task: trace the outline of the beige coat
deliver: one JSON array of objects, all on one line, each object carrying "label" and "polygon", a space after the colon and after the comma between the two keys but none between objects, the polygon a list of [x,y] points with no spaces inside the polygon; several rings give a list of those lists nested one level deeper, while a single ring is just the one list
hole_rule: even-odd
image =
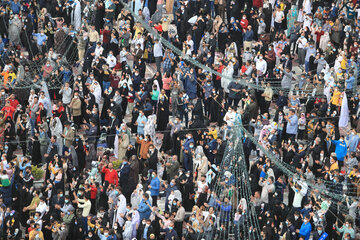
[{"label": "beige coat", "polygon": [[206,156],[203,156],[201,160],[201,162],[198,168],[198,172],[197,181],[200,181],[202,175],[206,175],[206,174],[208,171],[208,160]]},{"label": "beige coat", "polygon": [[81,102],[80,98],[73,98],[71,102],[70,103],[69,107],[71,108],[73,116],[81,116]]},{"label": "beige coat", "polygon": [[67,130],[68,129],[64,128],[64,134],[65,146],[69,148],[72,145],[74,137],[75,134],[73,129],[71,127]]},{"label": "beige coat", "polygon": [[118,159],[121,160],[122,160],[122,159],[126,154],[126,152],[130,142],[129,143],[129,138],[127,134],[125,133],[118,136],[119,140],[118,145]]}]

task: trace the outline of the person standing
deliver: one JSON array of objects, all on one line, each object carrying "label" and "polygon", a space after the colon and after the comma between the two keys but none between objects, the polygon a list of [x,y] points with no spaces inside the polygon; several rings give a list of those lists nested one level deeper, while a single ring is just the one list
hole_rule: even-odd
[{"label": "person standing", "polygon": [[71,108],[74,123],[78,126],[82,125],[81,124],[81,111],[82,103],[79,96],[79,92],[75,91],[77,92],[74,92],[74,96],[69,105],[70,110]]},{"label": "person standing", "polygon": [[150,191],[152,200],[153,200],[153,206],[157,207],[157,199],[159,195],[160,183],[160,181],[158,177],[156,172],[154,170],[151,175],[151,179],[150,184],[148,187]]},{"label": "person standing", "polygon": [[284,117],[287,122],[286,130],[287,138],[288,139],[290,139],[294,141],[298,130],[298,118],[295,113],[295,111],[294,109],[290,109],[289,114]]},{"label": "person standing", "polygon": [[161,72],[161,64],[163,57],[162,45],[159,41],[159,39],[155,39],[155,42],[153,50],[155,61],[158,73],[159,72]]}]

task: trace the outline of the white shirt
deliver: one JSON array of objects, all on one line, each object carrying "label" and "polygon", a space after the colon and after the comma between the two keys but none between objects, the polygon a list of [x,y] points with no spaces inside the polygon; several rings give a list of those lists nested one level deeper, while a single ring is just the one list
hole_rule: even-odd
[{"label": "white shirt", "polygon": [[137,46],[137,44],[140,44],[142,50],[144,50],[144,40],[141,36],[140,38],[136,38],[134,41],[134,45]]},{"label": "white shirt", "polygon": [[102,55],[104,49],[102,49],[104,48],[100,46],[99,48],[98,45],[95,49],[95,59],[96,59],[100,56]]},{"label": "white shirt", "polygon": [[122,50],[120,53],[120,62],[123,63],[121,62],[126,62],[127,60],[127,56],[128,52],[125,50],[126,51]]},{"label": "white shirt", "polygon": [[261,59],[257,59],[256,64],[256,69],[262,73],[258,74],[261,76],[266,73],[267,68],[267,64],[265,60]]},{"label": "white shirt", "polygon": [[197,181],[197,190],[198,194],[202,193],[205,189],[205,188],[207,185],[206,180],[203,184],[201,181]]},{"label": "white shirt", "polygon": [[46,211],[48,207],[45,202],[40,202],[38,206],[36,208],[36,212],[39,212],[41,214],[41,218],[42,218]]},{"label": "white shirt", "polygon": [[154,52],[154,57],[161,57],[163,56],[162,47],[161,43],[159,42],[157,43],[154,44],[153,54]]},{"label": "white shirt", "polygon": [[34,102],[34,97],[38,95],[35,94],[30,94],[29,98],[28,99],[29,105],[32,106]]},{"label": "white shirt", "polygon": [[298,48],[305,48],[305,46],[307,43],[307,39],[305,37],[303,38],[300,37],[297,41],[298,43]]},{"label": "white shirt", "polygon": [[194,44],[193,40],[189,39],[191,40],[186,40],[186,44],[189,45],[190,45],[190,50],[193,51],[194,49]]},{"label": "white shirt", "polygon": [[227,125],[231,127],[231,125],[232,127],[235,121],[236,112],[234,111],[230,111],[232,112],[227,112],[224,117],[224,121],[226,121]]},{"label": "white shirt", "polygon": [[283,19],[284,15],[283,11],[276,11],[275,16],[275,22],[280,23],[282,22],[282,17]]},{"label": "white shirt", "polygon": [[106,59],[106,63],[108,64],[110,69],[114,68],[116,64],[116,57],[112,55],[108,55]]}]

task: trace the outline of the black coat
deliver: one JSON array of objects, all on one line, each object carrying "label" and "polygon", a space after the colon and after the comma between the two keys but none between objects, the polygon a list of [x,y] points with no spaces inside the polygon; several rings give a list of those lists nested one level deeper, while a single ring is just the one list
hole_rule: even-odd
[{"label": "black coat", "polygon": [[148,158],[149,164],[149,168],[155,170],[157,169],[158,157],[158,150],[156,149],[154,149],[153,155],[152,153],[149,159]]}]

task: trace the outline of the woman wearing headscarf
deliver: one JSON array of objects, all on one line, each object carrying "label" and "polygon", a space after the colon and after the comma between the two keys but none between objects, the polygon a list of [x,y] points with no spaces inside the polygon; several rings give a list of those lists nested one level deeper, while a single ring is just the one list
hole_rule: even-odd
[{"label": "woman wearing headscarf", "polygon": [[297,21],[298,15],[297,5],[292,5],[292,6],[287,15],[287,36],[291,35],[290,34],[290,29],[294,26],[296,21]]},{"label": "woman wearing headscarf", "polygon": [[17,15],[15,15],[11,21],[10,19],[10,22],[8,30],[8,37],[10,42],[15,46],[20,45],[20,41],[21,25],[21,21]]},{"label": "woman wearing headscarf", "polygon": [[142,199],[144,191],[143,190],[143,186],[140,184],[138,184],[136,188],[131,195],[131,200],[132,208],[137,208]]},{"label": "woman wearing headscarf", "polygon": [[101,101],[102,95],[102,90],[100,85],[98,81],[94,80],[92,85],[91,86],[91,91],[95,98],[96,103],[97,103],[99,106]]},{"label": "woman wearing headscarf", "polygon": [[169,100],[167,95],[166,94],[164,89],[162,89],[159,98],[157,116],[157,130],[160,131],[164,131],[169,121]]},{"label": "woman wearing headscarf", "polygon": [[223,22],[222,22],[219,28],[218,38],[219,46],[220,51],[223,52],[225,51],[226,44],[229,32],[229,31],[225,23]]},{"label": "woman wearing headscarf", "polygon": [[79,0],[75,0],[72,7],[71,20],[72,24],[75,28],[75,30],[79,30],[81,26],[81,4]]},{"label": "woman wearing headscarf", "polygon": [[[26,128],[27,120],[27,116],[26,114],[22,114],[18,119],[16,124],[17,130],[17,134],[19,137],[20,146],[21,146],[24,157],[25,156],[27,152],[27,143],[26,145],[28,129]],[[1,136],[1,131],[0,134]]]},{"label": "woman wearing headscarf", "polygon": [[16,145],[15,141],[16,139],[15,126],[10,116],[8,116],[5,121],[4,140],[5,144],[7,144],[8,148],[7,155],[8,157],[12,156],[13,151],[17,150],[16,149]]},{"label": "woman wearing headscarf", "polygon": [[118,139],[118,151],[117,158],[120,160],[122,160],[125,155],[126,157],[126,152],[129,144],[130,142],[128,135],[126,132],[126,130],[123,130],[121,127],[121,132],[117,135]]},{"label": "woman wearing headscarf", "polygon": [[63,151],[62,152],[63,144],[63,140],[61,137],[61,136],[63,132],[63,127],[61,122],[59,118],[57,117],[53,118],[51,118],[50,123],[50,128],[51,136],[56,136],[57,138],[56,140],[58,152],[59,155],[62,155]]},{"label": "woman wearing headscarf", "polygon": [[198,166],[197,167],[197,181],[201,181],[201,176],[206,175],[208,171],[209,162],[206,156],[202,156],[201,159],[201,160]]}]

